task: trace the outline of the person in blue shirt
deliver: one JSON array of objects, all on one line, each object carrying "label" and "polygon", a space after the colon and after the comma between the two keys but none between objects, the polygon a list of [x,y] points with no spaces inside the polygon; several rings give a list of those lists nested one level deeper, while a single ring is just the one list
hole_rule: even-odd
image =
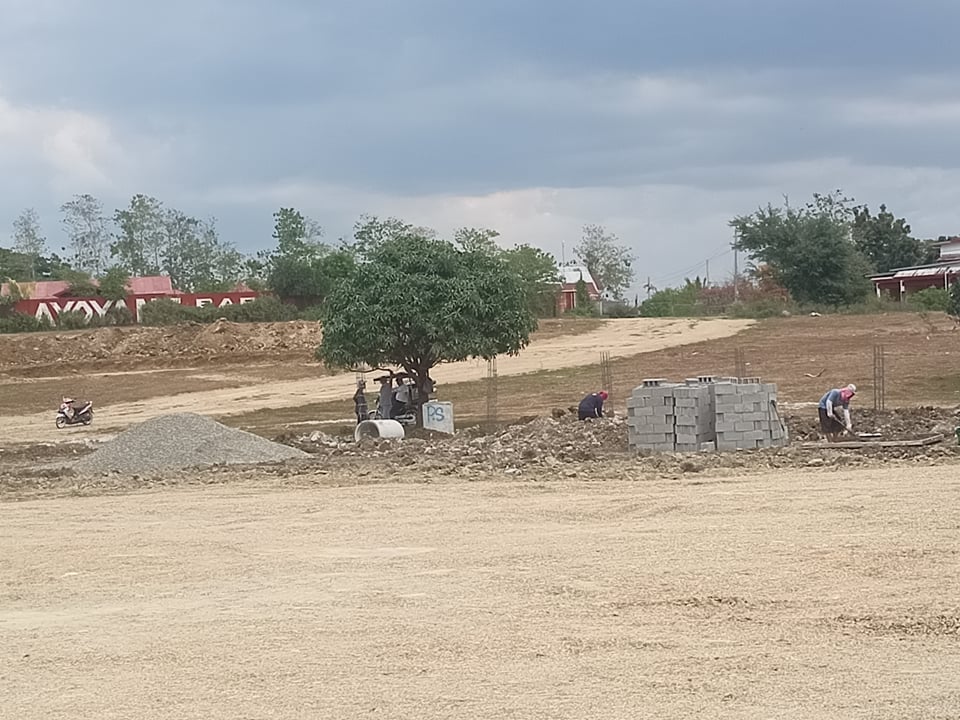
[{"label": "person in blue shirt", "polygon": [[578,419],[582,421],[591,418],[599,418],[603,417],[603,403],[608,397],[608,393],[602,390],[596,393],[592,393],[583,398],[580,402],[578,408]]},{"label": "person in blue shirt", "polygon": [[[839,435],[852,431],[852,425],[849,407],[850,401],[856,393],[857,388],[854,384],[850,384],[845,387],[830,390],[819,400],[818,411],[821,431],[829,442],[835,442]],[[838,414],[841,407],[844,415],[842,421]]]}]

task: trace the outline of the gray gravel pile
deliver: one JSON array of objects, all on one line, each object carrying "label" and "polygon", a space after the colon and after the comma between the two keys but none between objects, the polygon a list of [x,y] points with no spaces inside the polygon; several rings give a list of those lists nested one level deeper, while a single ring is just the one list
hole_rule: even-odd
[{"label": "gray gravel pile", "polygon": [[301,450],[273,442],[253,434],[227,427],[207,417],[191,413],[182,413],[160,416],[131,427],[77,462],[75,469],[82,473],[122,472],[140,474],[172,469],[223,464],[241,464],[271,462],[310,457]]}]

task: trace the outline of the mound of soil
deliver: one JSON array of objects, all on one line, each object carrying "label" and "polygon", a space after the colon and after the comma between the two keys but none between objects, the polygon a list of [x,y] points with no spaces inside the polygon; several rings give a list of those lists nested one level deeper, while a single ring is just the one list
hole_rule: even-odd
[{"label": "mound of soil", "polygon": [[31,333],[0,335],[0,369],[40,367],[53,365],[71,367],[96,361],[101,365],[117,364],[129,368],[147,364],[153,367],[180,361],[216,360],[226,362],[257,356],[311,359],[321,339],[321,326],[316,322],[296,321],[269,323],[235,323],[219,320],[211,324],[188,324],[165,327],[114,327],[66,332]]}]

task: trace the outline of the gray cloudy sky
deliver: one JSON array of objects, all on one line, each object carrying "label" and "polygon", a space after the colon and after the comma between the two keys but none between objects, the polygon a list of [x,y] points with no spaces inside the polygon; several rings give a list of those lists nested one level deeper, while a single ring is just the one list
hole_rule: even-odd
[{"label": "gray cloudy sky", "polygon": [[354,0],[352,4],[310,0],[173,0],[150,4],[118,0],[0,0],[0,245],[19,211],[30,205],[40,210],[52,248],[62,244],[57,207],[75,193],[92,192],[112,211],[140,191],[195,215],[217,217],[222,235],[247,252],[269,244],[273,210],[291,204],[320,221],[330,239],[348,234],[360,213],[393,215],[446,232],[462,224],[498,228],[505,246],[524,241],[568,257],[585,223],[602,223],[635,250],[639,274],[662,286],[703,270],[702,261],[712,255],[711,276],[730,271],[728,219],[788,194],[799,202],[814,192],[839,188],[874,207],[884,202],[924,237],[960,232],[960,86],[955,34],[960,25],[960,4],[950,0],[593,0]]}]

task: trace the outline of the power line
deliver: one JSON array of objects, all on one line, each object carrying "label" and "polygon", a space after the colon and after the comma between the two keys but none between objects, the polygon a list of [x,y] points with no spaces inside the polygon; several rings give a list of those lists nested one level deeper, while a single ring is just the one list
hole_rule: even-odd
[{"label": "power line", "polygon": [[716,253],[682,270],[663,275],[656,279],[664,286],[669,285],[670,281],[680,278],[685,278],[703,268],[710,262],[721,258],[733,252],[729,246],[724,249],[716,252]]}]

